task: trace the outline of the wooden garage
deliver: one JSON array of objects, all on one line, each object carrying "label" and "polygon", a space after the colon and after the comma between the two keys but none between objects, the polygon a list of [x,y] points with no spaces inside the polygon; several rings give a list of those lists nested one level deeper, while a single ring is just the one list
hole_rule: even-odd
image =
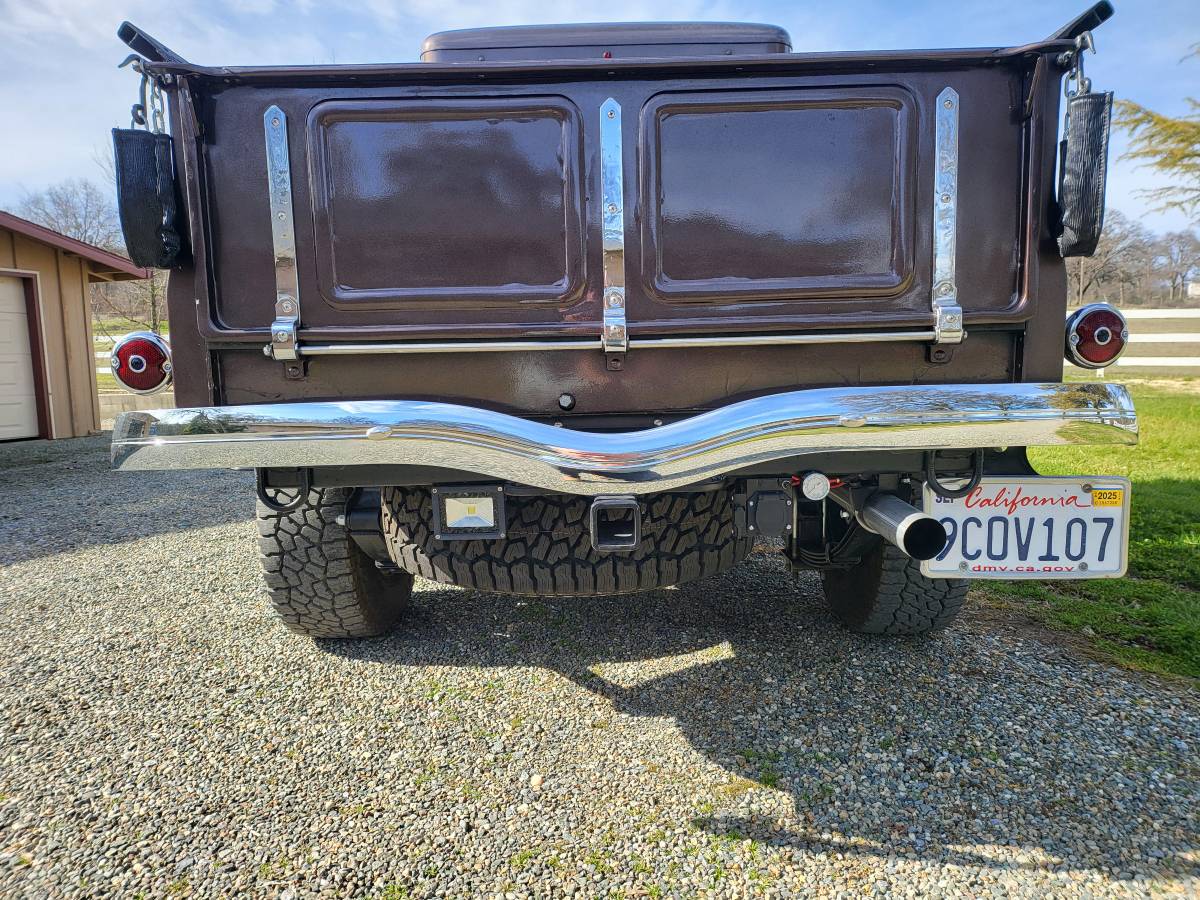
[{"label": "wooden garage", "polygon": [[98,432],[100,421],[88,286],[96,282],[141,279],[150,275],[124,257],[68,237],[5,212],[0,212],[0,441],[33,438],[66,438]]}]

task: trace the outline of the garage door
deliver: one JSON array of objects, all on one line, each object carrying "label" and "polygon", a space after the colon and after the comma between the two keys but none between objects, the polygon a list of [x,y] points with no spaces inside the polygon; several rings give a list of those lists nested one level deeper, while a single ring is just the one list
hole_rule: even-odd
[{"label": "garage door", "polygon": [[24,286],[21,279],[0,276],[0,440],[37,437],[39,433],[33,363],[30,339],[30,324],[27,313]]}]

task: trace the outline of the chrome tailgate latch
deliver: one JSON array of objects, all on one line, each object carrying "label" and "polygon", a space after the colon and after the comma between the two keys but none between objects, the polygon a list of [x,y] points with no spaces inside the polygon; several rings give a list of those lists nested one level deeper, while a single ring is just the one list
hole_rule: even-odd
[{"label": "chrome tailgate latch", "polygon": [[934,317],[934,343],[958,344],[964,339],[963,312],[958,300],[955,276],[958,166],[959,149],[958,130],[960,97],[953,88],[947,87],[937,96],[935,118],[935,142],[934,251],[932,306]]},{"label": "chrome tailgate latch", "polygon": [[601,105],[600,136],[600,151],[603,255],[603,309],[601,342],[609,370],[617,371],[622,368],[624,355],[628,349],[628,334],[626,318],[624,255],[623,171],[622,148],[621,107],[614,99],[609,98]]},{"label": "chrome tailgate latch", "polygon": [[300,320],[300,301],[296,263],[296,251],[286,116],[278,106],[272,105],[266,110],[264,117],[270,209],[276,286],[275,318],[271,326],[271,342],[264,350],[271,357],[284,363],[286,377],[290,379],[302,378],[304,370],[297,343]]}]

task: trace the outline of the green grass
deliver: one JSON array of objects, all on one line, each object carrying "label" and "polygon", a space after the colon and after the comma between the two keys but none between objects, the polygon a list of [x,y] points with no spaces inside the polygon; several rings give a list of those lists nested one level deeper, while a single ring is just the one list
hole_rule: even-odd
[{"label": "green grass", "polygon": [[1000,606],[1015,606],[1047,625],[1082,633],[1097,651],[1128,666],[1155,672],[1200,678],[1200,391],[1181,383],[1178,389],[1132,385],[1142,439],[1138,447],[1064,447],[1031,449],[1028,455],[1041,474],[1110,474],[1130,477],[1133,484],[1128,574],[1123,578],[1085,581],[995,583],[980,587],[985,597]]},{"label": "green grass", "polygon": [[[96,376],[97,382],[97,388],[99,392],[125,392],[124,388],[120,386],[111,372],[105,371],[104,372],[98,371]],[[169,405],[169,399],[162,405]],[[97,366],[98,369],[102,367]]]},{"label": "green grass", "polygon": [[[146,330],[146,326],[123,317],[93,317],[93,332],[95,336],[101,337],[107,334],[113,337],[118,337],[130,332]],[[168,326],[165,316],[160,324],[159,329],[164,336],[168,334]]]}]

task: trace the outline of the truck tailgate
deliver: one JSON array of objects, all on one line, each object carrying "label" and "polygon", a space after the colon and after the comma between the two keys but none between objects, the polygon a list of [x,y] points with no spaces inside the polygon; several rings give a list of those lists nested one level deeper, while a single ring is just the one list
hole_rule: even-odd
[{"label": "truck tailgate", "polygon": [[[268,102],[285,112],[296,214],[296,257],[305,335],[315,339],[375,340],[597,336],[603,320],[603,218],[606,205],[620,207],[627,324],[632,335],[929,327],[932,321],[936,103],[949,87],[960,99],[957,221],[959,299],[969,323],[1021,323],[1033,313],[1020,262],[1030,203],[1042,185],[1025,185],[1030,158],[1043,151],[1036,118],[1020,115],[1031,61],[985,57],[973,64],[919,68],[910,65],[760,66],[754,74],[614,79],[592,69],[568,79],[409,84],[313,85],[312,79],[227,85],[202,101],[209,120],[202,165],[212,234],[208,338],[261,339],[272,318],[275,289],[262,117]],[[620,108],[620,203],[603,192],[600,108],[610,100]]]}]

